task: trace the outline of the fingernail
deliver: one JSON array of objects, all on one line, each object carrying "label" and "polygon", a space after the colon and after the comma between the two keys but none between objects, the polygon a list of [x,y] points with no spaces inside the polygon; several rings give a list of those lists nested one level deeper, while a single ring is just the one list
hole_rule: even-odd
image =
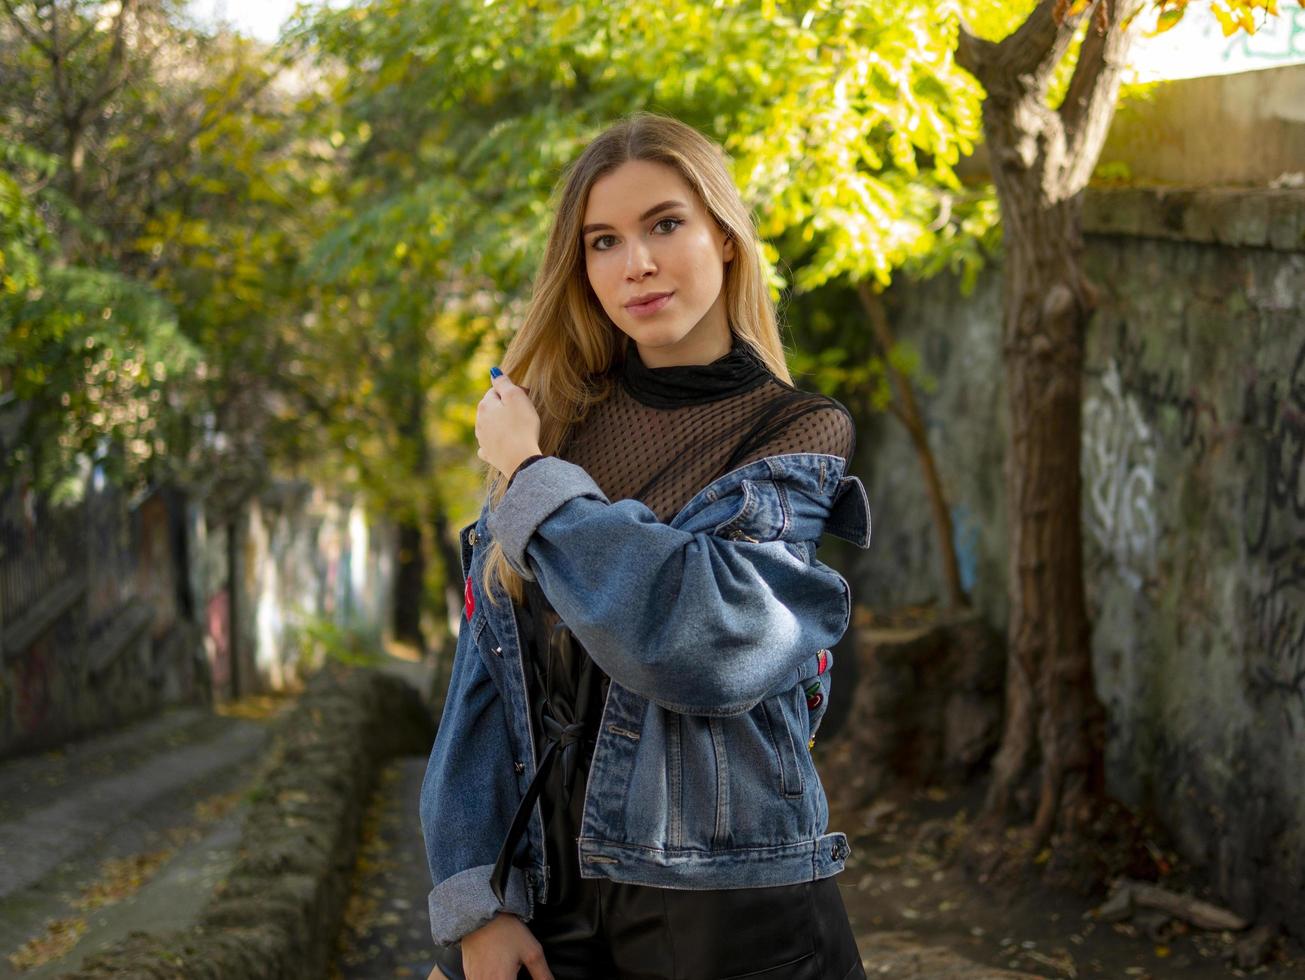
[{"label": "fingernail", "polygon": [[492,366],[490,370],[491,379],[495,379],[503,373],[498,366]]}]

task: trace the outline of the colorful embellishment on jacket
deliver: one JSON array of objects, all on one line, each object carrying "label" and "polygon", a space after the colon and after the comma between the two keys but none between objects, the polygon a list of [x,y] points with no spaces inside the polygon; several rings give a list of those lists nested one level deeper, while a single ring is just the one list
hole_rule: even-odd
[{"label": "colorful embellishment on jacket", "polygon": [[472,580],[470,574],[466,579],[464,590],[464,606],[467,619],[469,622],[474,612],[475,601],[472,586]]},{"label": "colorful embellishment on jacket", "polygon": [[807,706],[809,710],[815,710],[823,701],[824,695],[820,681],[815,681],[805,689],[806,695]]},{"label": "colorful embellishment on jacket", "polygon": [[828,669],[828,662],[829,650],[825,649],[821,649],[818,653],[818,674],[822,674]]}]

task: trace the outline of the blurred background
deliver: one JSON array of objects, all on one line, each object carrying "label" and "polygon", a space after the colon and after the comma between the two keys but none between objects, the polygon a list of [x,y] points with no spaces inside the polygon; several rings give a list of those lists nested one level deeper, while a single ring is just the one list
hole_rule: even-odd
[{"label": "blurred background", "polygon": [[[994,969],[1058,976],[1297,975],[1305,898],[1305,9],[1287,0],[1014,3],[802,0],[391,0],[299,6],[279,0],[0,0],[0,865],[0,977],[122,973],[133,932],[193,937],[235,867],[284,725],[322,670],[376,671],[405,685],[437,719],[464,603],[459,531],[480,512],[484,472],[473,435],[476,402],[524,310],[562,168],[610,121],[642,108],[677,116],[721,142],[756,218],[796,383],[837,397],[859,420],[854,471],[868,488],[875,535],[864,553],[831,538],[820,551],[851,583],[856,609],[815,753],[833,808],[870,863],[843,878],[864,948],[895,964],[890,930]],[[362,766],[332,862],[348,870],[301,927],[322,956],[298,975],[424,975],[430,967],[416,801],[429,733]],[[1018,881],[1010,936],[975,889]],[[1128,882],[1170,888],[1160,910]],[[248,956],[222,976],[268,975]],[[1124,893],[1128,913],[1096,913]]]}]

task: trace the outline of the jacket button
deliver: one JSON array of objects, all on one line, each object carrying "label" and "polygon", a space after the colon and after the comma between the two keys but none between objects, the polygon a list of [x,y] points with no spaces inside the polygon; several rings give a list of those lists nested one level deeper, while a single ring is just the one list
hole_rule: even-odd
[{"label": "jacket button", "polygon": [[494,655],[502,657],[502,650],[501,646],[495,646],[493,649]]},{"label": "jacket button", "polygon": [[468,539],[469,543],[474,546],[478,543],[479,539],[478,532],[474,528],[469,532]]},{"label": "jacket button", "polygon": [[515,761],[513,765],[514,771],[518,774],[523,773],[525,769],[524,763],[520,761]]}]

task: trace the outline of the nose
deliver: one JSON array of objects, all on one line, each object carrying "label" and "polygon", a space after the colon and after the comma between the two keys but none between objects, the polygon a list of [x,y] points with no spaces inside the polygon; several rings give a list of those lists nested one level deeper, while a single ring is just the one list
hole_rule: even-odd
[{"label": "nose", "polygon": [[627,259],[626,278],[631,281],[639,281],[656,271],[656,266],[653,260],[649,249],[641,240],[635,239],[627,249]]}]

